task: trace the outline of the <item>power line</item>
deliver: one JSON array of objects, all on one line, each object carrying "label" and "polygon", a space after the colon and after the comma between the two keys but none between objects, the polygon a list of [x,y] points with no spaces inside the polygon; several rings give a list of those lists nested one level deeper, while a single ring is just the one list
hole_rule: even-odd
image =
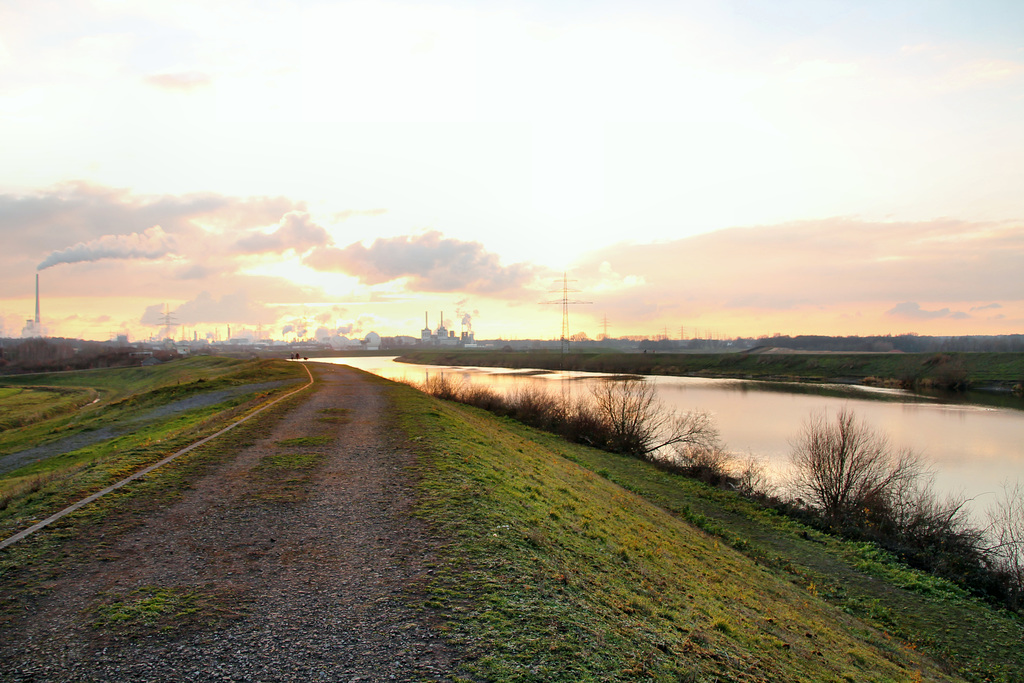
[{"label": "power line", "polygon": [[553,293],[562,293],[561,298],[549,301],[540,302],[545,305],[561,304],[562,310],[561,351],[562,357],[562,361],[564,364],[564,357],[569,351],[570,338],[569,327],[569,306],[576,305],[592,304],[593,302],[578,300],[569,300],[569,293],[578,293],[580,290],[568,288],[568,283],[567,274],[563,272],[562,285],[561,290],[548,290]]}]

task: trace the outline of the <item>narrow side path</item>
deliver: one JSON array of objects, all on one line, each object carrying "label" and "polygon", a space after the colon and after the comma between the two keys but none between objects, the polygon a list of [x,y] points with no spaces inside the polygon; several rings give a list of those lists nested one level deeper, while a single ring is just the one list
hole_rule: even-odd
[{"label": "narrow side path", "polygon": [[[393,441],[383,418],[386,388],[351,368],[318,364],[315,371],[321,381],[311,395],[233,459],[193,484],[182,500],[99,547],[90,560],[60,578],[20,616],[0,624],[0,679],[7,681],[180,681],[185,679],[257,681],[448,680],[458,656],[446,646],[435,627],[436,616],[407,607],[406,594],[427,577],[436,541],[411,514],[412,486],[405,469],[413,457]],[[153,627],[139,612],[159,606],[159,599],[182,605],[158,614]]]},{"label": "narrow side path", "polygon": [[144,424],[161,418],[190,410],[214,405],[233,397],[279,387],[297,380],[277,380],[209,392],[171,402],[125,422],[115,423],[97,430],[87,431],[62,438],[23,450],[0,455],[0,473],[10,472],[20,467],[57,455],[73,451],[126,434]]}]

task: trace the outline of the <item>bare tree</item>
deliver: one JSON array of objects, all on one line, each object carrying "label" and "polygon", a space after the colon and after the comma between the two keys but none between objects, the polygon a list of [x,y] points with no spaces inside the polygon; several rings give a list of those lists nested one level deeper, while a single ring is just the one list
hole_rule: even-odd
[{"label": "bare tree", "polygon": [[988,510],[989,523],[989,535],[994,543],[987,550],[990,557],[994,558],[996,564],[1009,578],[1012,606],[1019,607],[1024,596],[1024,484],[1019,479],[1012,485],[1004,484],[1002,495],[995,505]]},{"label": "bare tree", "polygon": [[894,449],[885,435],[874,431],[850,410],[843,408],[831,422],[825,412],[816,413],[805,422],[801,432],[792,444],[791,461],[794,466],[796,492],[833,519],[869,505],[884,505],[892,509],[900,492],[909,490],[924,471],[921,457],[909,449]]},{"label": "bare tree", "polygon": [[686,445],[711,449],[718,445],[718,432],[709,413],[693,410],[681,414],[665,408],[657,398],[653,384],[641,379],[630,378],[623,380],[608,380],[594,387],[591,393],[598,416],[605,423],[609,436],[608,450],[643,457],[665,448]]}]

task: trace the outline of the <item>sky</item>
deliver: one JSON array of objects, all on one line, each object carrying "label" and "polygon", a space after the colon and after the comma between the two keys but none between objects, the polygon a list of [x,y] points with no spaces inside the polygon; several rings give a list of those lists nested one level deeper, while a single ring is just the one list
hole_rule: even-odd
[{"label": "sky", "polygon": [[478,338],[558,338],[564,279],[572,301],[569,331],[588,335],[715,336],[1023,333],[1024,321],[1024,2],[1008,1],[840,0],[373,2],[189,0],[4,0],[0,13],[0,336],[17,337],[34,313],[35,274],[40,278],[42,326],[47,335],[104,340],[123,333],[136,341],[165,334],[170,319],[174,338],[409,335],[444,318],[451,330],[471,326]]}]

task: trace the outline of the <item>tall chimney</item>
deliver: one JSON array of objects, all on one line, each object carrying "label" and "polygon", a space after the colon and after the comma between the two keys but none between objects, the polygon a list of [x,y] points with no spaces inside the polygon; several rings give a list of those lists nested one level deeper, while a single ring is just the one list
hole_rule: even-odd
[{"label": "tall chimney", "polygon": [[39,275],[37,272],[36,277],[36,289],[35,312],[35,324],[37,328],[40,324],[40,310],[39,287]]}]

